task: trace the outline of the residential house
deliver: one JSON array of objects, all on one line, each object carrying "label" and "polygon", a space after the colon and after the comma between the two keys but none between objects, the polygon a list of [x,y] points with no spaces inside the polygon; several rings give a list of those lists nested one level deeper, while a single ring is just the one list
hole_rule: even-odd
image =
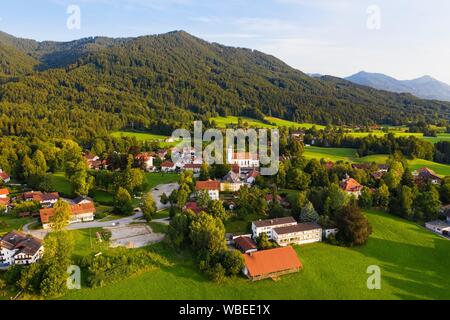
[{"label": "residential house", "polygon": [[269,278],[275,278],[285,274],[297,272],[303,267],[295,251],[292,247],[288,246],[289,247],[284,247],[260,251],[243,254],[244,264],[243,272],[247,277],[253,281]]},{"label": "residential house", "polygon": [[[94,203],[90,202],[91,203],[79,204],[75,204],[71,205],[71,214],[70,224],[75,223],[93,221],[96,210]],[[47,229],[51,228],[51,218],[54,214],[54,208],[45,208],[40,210],[40,218],[43,228]]]},{"label": "residential house", "polygon": [[152,171],[154,170],[153,159],[154,161],[154,156],[147,152],[142,152],[144,153],[140,153],[136,154],[134,158],[141,168],[147,171]]},{"label": "residential house", "polygon": [[303,142],[305,133],[305,131],[301,130],[297,131],[293,131],[291,134],[291,138],[297,141],[302,142]]},{"label": "residential house", "polygon": [[272,231],[274,228],[278,228],[295,225],[298,223],[293,217],[283,217],[281,218],[277,218],[264,220],[254,221],[252,223],[252,228],[253,240],[259,237],[261,233],[266,233],[269,239],[273,239],[273,235]]},{"label": "residential house", "polygon": [[237,165],[233,165],[232,170],[222,179],[220,187],[220,191],[225,192],[236,192],[245,184],[241,181],[240,174],[240,167]]},{"label": "residential house", "polygon": [[51,207],[58,201],[60,197],[58,192],[48,193],[43,193],[39,191],[30,191],[32,192],[27,192],[23,194],[23,197],[25,201],[36,201],[40,203],[42,207],[47,207],[45,208]]},{"label": "residential house", "polygon": [[340,185],[340,188],[348,194],[351,195],[355,196],[357,198],[360,196],[364,186],[362,185],[354,179],[349,177],[348,177],[342,181]]},{"label": "residential house", "polygon": [[174,172],[176,170],[176,166],[173,162],[169,161],[164,161],[161,165],[161,171],[164,172]]},{"label": "residential house", "polygon": [[215,180],[210,180],[206,181],[197,181],[196,183],[195,190],[198,191],[207,191],[209,196],[212,200],[219,200],[220,188],[220,182]]},{"label": "residential house", "polygon": [[439,220],[428,222],[425,223],[425,227],[430,230],[437,233],[446,235],[450,235],[450,226],[449,219],[447,216],[447,222]]},{"label": "residential house", "polygon": [[13,231],[0,238],[0,266],[24,265],[28,265],[36,262],[43,257],[44,249],[41,240],[34,237],[29,236],[17,231]]},{"label": "residential house", "polygon": [[315,223],[301,223],[293,225],[282,227],[274,228],[272,232],[272,238],[278,245],[282,246],[286,246],[290,244],[304,244],[322,241],[322,230],[321,226]]},{"label": "residential house", "polygon": [[251,237],[241,236],[234,238],[234,241],[235,247],[243,253],[249,253],[258,251],[257,245]]},{"label": "residential house", "polygon": [[72,200],[72,203],[78,205],[85,204],[94,203],[94,202],[91,198],[84,196],[80,196]]},{"label": "residential house", "polygon": [[1,169],[0,170],[0,181],[1,181],[6,184],[10,182],[11,178],[10,178],[9,174],[8,174]]},{"label": "residential house", "polygon": [[437,175],[434,171],[428,168],[424,167],[413,172],[413,176],[417,184],[429,183],[437,185],[442,183],[442,178]]},{"label": "residential house", "polygon": [[107,167],[107,161],[105,160],[101,160],[99,156],[93,155],[89,153],[87,153],[83,155],[85,158],[89,169],[93,170],[97,170],[106,169]]},{"label": "residential house", "polygon": [[195,174],[200,173],[202,164],[200,163],[186,163],[185,165],[184,163],[183,169],[186,171],[191,171]]}]

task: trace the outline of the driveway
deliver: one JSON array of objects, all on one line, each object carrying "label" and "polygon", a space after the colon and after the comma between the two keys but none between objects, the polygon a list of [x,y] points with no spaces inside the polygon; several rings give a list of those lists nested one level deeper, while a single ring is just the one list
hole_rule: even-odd
[{"label": "driveway", "polygon": [[[112,221],[96,221],[79,223],[71,224],[67,227],[67,230],[89,229],[92,228],[102,228],[114,226],[122,226],[127,225],[137,220],[141,219],[143,215],[141,209],[136,207],[137,211],[133,215]],[[157,206],[157,210],[159,211],[168,207],[170,205],[165,205],[160,202],[160,196],[164,193],[169,196],[172,191],[179,188],[178,183],[173,183],[169,184],[165,184],[156,186],[151,192],[153,196]],[[23,231],[34,236],[38,238],[43,239],[49,231],[41,229],[39,230],[29,230],[30,225],[36,221],[29,223],[23,227]],[[155,221],[168,224],[167,219],[159,219],[162,221]]]}]

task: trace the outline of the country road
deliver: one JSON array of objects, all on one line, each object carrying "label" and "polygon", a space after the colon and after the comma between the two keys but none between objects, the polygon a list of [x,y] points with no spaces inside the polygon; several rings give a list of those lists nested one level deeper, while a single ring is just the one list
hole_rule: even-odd
[{"label": "country road", "polygon": [[[126,217],[112,221],[93,221],[89,222],[79,223],[72,224],[67,227],[67,230],[75,230],[82,229],[99,228],[110,227],[114,225],[127,225],[138,220],[142,218],[142,212],[139,208],[135,208],[139,210],[131,216]],[[156,186],[151,192],[157,205],[157,210],[159,211],[168,207],[168,205],[165,205],[160,202],[160,197],[164,192],[169,196],[171,192],[180,186],[176,183],[170,183]],[[30,225],[31,225],[37,221],[33,221],[23,226],[23,231],[36,237],[42,239],[46,236],[49,231],[41,229],[37,230],[33,230],[29,229]],[[159,219],[153,221],[168,224],[168,219]]]}]

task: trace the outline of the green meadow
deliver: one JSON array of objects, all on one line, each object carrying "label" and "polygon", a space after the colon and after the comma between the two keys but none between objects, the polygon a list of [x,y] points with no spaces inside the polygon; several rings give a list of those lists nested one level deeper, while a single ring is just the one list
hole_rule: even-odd
[{"label": "green meadow", "polygon": [[[356,163],[369,163],[374,162],[380,164],[385,163],[389,156],[380,154],[363,157],[358,157],[355,149],[347,148],[328,148],[311,146],[305,148],[304,156],[309,159],[315,158],[316,159],[323,159],[335,162],[340,161]],[[423,167],[427,167],[435,171],[438,175],[445,176],[450,175],[450,165],[442,164],[431,161],[420,159],[408,160],[408,164],[411,170],[415,170]]]},{"label": "green meadow", "polygon": [[[232,300],[253,299],[438,299],[450,299],[450,278],[448,278],[450,241],[440,237],[411,222],[377,211],[366,212],[374,230],[366,246],[354,248],[339,247],[320,242],[295,248],[304,267],[299,273],[284,276],[276,281],[270,280],[252,282],[243,277],[229,279],[225,283],[217,284],[210,281],[199,271],[190,253],[176,253],[164,244],[160,244],[149,247],[172,261],[173,266],[138,275],[98,289],[83,288],[69,292],[63,299],[85,299],[89,300],[118,299],[222,299]],[[381,271],[381,290],[369,290],[366,285],[369,275],[366,270],[370,266],[378,266]],[[77,239],[83,243],[77,246],[83,254],[102,251],[87,239],[88,231],[84,230],[84,237]]]},{"label": "green meadow", "polygon": [[247,125],[251,127],[264,128],[274,128],[283,126],[286,127],[311,128],[314,126],[318,129],[323,129],[326,127],[322,125],[313,124],[309,123],[299,123],[291,121],[281,119],[273,117],[265,117],[265,122],[247,117],[228,116],[226,117],[216,117],[210,118],[210,121],[214,121],[219,128],[226,128],[229,124],[238,125],[238,119],[241,119],[244,124],[247,123]]},{"label": "green meadow", "polygon": [[168,138],[170,138],[168,136],[160,135],[149,133],[143,132],[123,131],[116,131],[111,133],[112,136],[117,138],[124,137],[133,137],[137,139],[139,141],[153,141],[151,140],[158,141],[163,141]]}]

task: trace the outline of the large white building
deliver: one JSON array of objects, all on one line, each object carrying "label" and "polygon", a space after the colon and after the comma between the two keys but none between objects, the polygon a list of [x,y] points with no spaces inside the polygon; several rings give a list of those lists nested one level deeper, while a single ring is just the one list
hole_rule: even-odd
[{"label": "large white building", "polygon": [[292,217],[283,217],[281,218],[277,218],[264,220],[254,221],[252,223],[252,230],[253,238],[255,239],[260,236],[261,233],[266,233],[269,239],[273,239],[273,229],[278,228],[292,226],[297,224],[296,220]]},{"label": "large white building", "polygon": [[27,236],[19,231],[13,231],[0,238],[0,266],[24,265],[28,265],[36,262],[43,257],[44,249],[41,240],[36,238]]},{"label": "large white building", "polygon": [[304,244],[318,242],[322,242],[322,230],[321,226],[315,223],[300,223],[294,225],[276,228],[273,229],[272,234],[273,239],[278,245],[282,246],[286,246],[292,244]]},{"label": "large white building", "polygon": [[247,152],[234,152],[232,148],[227,149],[227,160],[228,164],[235,165],[237,165],[242,168],[259,168],[260,166],[260,161],[258,155],[253,153]]}]

